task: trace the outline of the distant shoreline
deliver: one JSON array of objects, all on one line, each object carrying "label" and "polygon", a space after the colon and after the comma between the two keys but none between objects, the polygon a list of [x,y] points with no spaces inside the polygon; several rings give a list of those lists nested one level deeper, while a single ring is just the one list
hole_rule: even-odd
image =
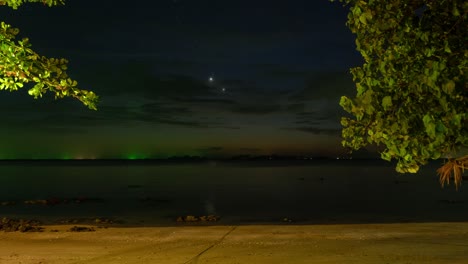
[{"label": "distant shoreline", "polygon": [[47,166],[51,165],[68,166],[140,166],[163,165],[196,165],[200,164],[217,165],[228,165],[263,166],[298,166],[317,165],[334,163],[341,164],[355,164],[372,163],[378,165],[384,165],[393,166],[395,162],[389,162],[378,159],[343,159],[321,158],[263,158],[241,159],[234,159],[228,158],[224,159],[204,158],[169,158],[167,159],[6,159],[0,160],[0,166],[16,165]]}]

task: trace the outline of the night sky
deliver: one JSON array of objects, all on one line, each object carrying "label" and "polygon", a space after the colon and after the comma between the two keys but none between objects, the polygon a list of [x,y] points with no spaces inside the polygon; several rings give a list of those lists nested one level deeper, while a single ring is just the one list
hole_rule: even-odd
[{"label": "night sky", "polygon": [[331,3],[326,0],[251,1],[237,0],[220,0],[96,1],[68,0],[65,6],[48,8],[40,4],[27,4],[16,11],[4,6],[0,8],[0,18],[21,30],[21,37],[29,37],[35,51],[50,57],[63,57],[69,59],[69,75],[78,81],[80,88],[95,91],[101,98],[97,111],[89,110],[75,99],[54,100],[52,95],[36,100],[27,94],[27,88],[13,93],[1,91],[0,101],[1,113],[0,158],[158,158],[179,155],[194,155],[220,157],[244,154],[257,155],[339,155],[346,152],[341,146],[339,118],[344,114],[338,103],[341,95],[352,95],[355,88],[348,68],[361,64],[361,57],[355,49],[354,38],[345,24],[347,11],[340,3]]}]

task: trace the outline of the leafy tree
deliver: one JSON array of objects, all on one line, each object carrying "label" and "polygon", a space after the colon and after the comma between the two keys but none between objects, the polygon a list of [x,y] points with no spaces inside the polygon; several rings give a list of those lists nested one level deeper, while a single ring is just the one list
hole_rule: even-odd
[{"label": "leafy tree", "polygon": [[358,92],[354,98],[342,96],[340,104],[352,117],[343,117],[341,121],[344,146],[356,150],[372,143],[380,146],[382,160],[397,160],[396,171],[416,173],[421,165],[426,164],[429,159],[448,158],[447,163],[438,171],[442,185],[449,183],[452,173],[457,187],[461,182],[464,169],[468,167],[468,156],[460,154],[468,145],[468,90],[467,77],[468,37],[467,24],[468,2],[463,0],[396,0],[392,1],[380,0],[339,0],[349,7],[347,25],[356,36],[356,45],[364,60],[363,66],[350,69]]},{"label": "leafy tree", "polygon": [[[10,26],[4,22],[0,22],[0,90],[8,90],[13,91],[17,90],[30,82],[35,84],[29,89],[28,93],[36,99],[48,91],[54,93],[56,98],[62,98],[70,96],[80,100],[83,104],[91,109],[96,110],[96,105],[99,98],[94,92],[77,88],[77,82],[69,78],[66,72],[68,60],[64,59],[49,58],[40,55],[33,51],[27,37],[20,40],[16,40],[19,30]],[[0,5],[6,5],[15,9],[27,2],[40,2],[48,6],[64,4],[64,0],[0,0]]]}]

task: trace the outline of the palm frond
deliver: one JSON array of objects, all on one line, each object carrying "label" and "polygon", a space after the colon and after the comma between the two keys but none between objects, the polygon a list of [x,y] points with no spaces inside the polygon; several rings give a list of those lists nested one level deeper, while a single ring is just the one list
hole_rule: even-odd
[{"label": "palm frond", "polygon": [[450,159],[441,167],[437,170],[437,172],[439,176],[440,183],[444,188],[445,183],[450,184],[450,180],[453,174],[453,180],[457,190],[463,179],[464,170],[468,168],[468,155],[467,155],[460,158],[454,159]]}]

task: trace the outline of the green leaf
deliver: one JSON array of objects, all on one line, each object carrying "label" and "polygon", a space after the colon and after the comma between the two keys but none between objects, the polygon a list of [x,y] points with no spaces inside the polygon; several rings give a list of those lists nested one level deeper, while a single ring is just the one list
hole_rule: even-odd
[{"label": "green leaf", "polygon": [[452,53],[451,49],[450,49],[448,41],[446,40],[444,43],[444,51],[448,53]]},{"label": "green leaf", "polygon": [[382,107],[387,111],[391,106],[392,108],[392,100],[391,96],[385,96],[382,100]]},{"label": "green leaf", "polygon": [[382,152],[381,154],[381,158],[384,160],[391,161],[391,155],[387,152]]},{"label": "green leaf", "polygon": [[362,24],[367,25],[367,16],[364,14],[366,13],[362,14],[359,16],[359,20]]},{"label": "green leaf", "polygon": [[453,80],[449,80],[449,81],[445,83],[442,87],[442,90],[446,93],[448,94],[452,94],[454,92],[455,86],[455,82]]},{"label": "green leaf", "polygon": [[452,13],[454,17],[456,17],[460,16],[460,13],[458,7],[457,9],[457,5],[454,4],[453,6]]},{"label": "green leaf", "polygon": [[441,133],[442,133],[442,134],[446,132],[446,128],[444,124],[440,121],[438,121],[436,127],[436,132]]},{"label": "green leaf", "polygon": [[453,124],[457,127],[461,125],[462,114],[457,114],[453,116],[452,120]]}]

